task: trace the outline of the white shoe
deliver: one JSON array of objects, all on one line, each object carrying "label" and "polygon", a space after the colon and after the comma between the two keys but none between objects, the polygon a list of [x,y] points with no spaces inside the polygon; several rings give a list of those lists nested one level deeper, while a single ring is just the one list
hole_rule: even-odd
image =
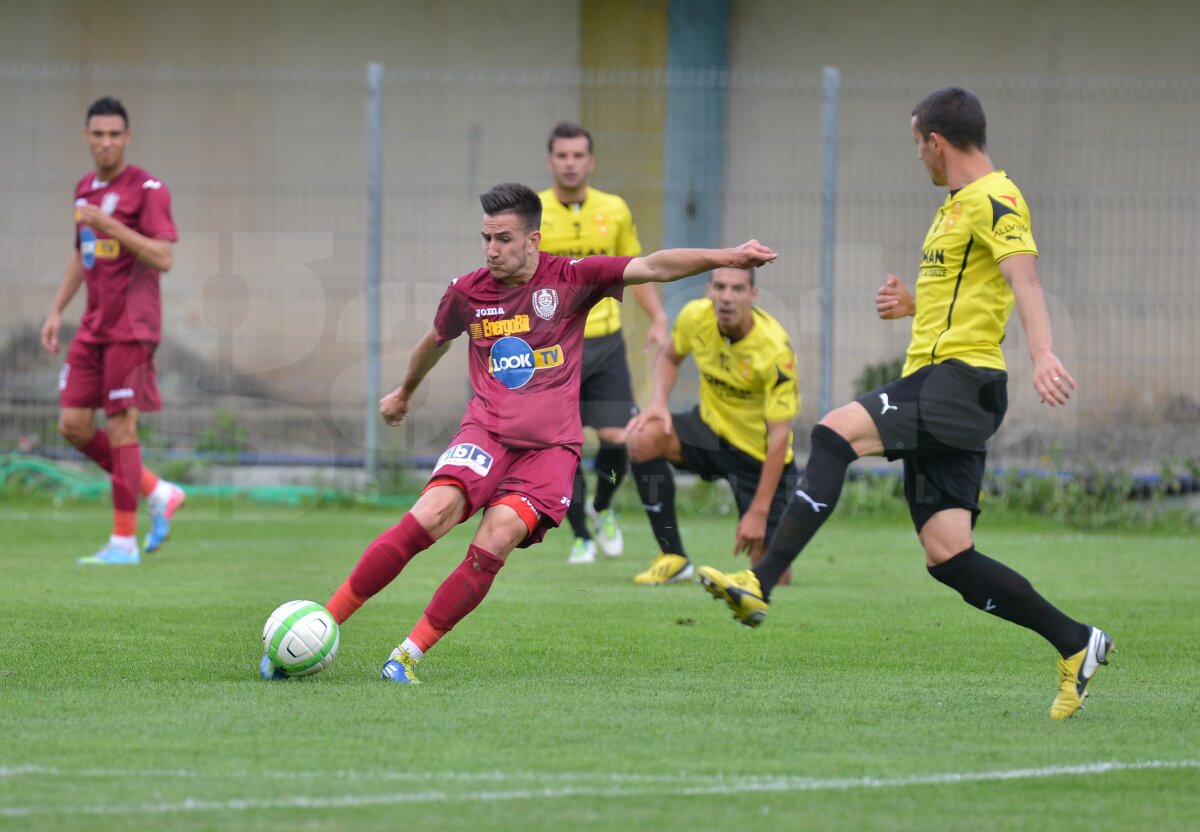
[{"label": "white shoe", "polygon": [[623,535],[614,510],[610,508],[598,513],[589,502],[585,507],[586,515],[593,525],[596,533],[596,541],[604,554],[609,557],[619,557],[623,552]]},{"label": "white shoe", "polygon": [[568,559],[568,564],[585,564],[594,563],[596,556],[596,545],[594,541],[576,537],[571,552]]}]

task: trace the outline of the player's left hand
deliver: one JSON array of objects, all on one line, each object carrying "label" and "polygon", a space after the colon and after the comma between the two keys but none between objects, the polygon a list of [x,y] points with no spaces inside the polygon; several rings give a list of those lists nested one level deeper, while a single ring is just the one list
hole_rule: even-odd
[{"label": "player's left hand", "polygon": [[730,249],[731,259],[729,267],[739,269],[748,269],[762,266],[775,261],[778,257],[778,253],[754,239],[752,239],[735,248]]},{"label": "player's left hand", "polygon": [[409,412],[410,408],[410,399],[404,388],[400,387],[380,399],[379,404],[380,414],[388,425],[393,427],[400,425]]},{"label": "player's left hand", "polygon": [[1070,398],[1073,390],[1077,389],[1077,384],[1056,356],[1051,352],[1047,352],[1034,359],[1034,385],[1042,402],[1052,407],[1065,405]]},{"label": "player's left hand", "polygon": [[98,232],[108,233],[112,227],[113,219],[96,205],[84,204],[75,207],[75,218],[77,222],[87,226]]},{"label": "player's left hand", "polygon": [[750,558],[753,564],[759,560],[766,543],[765,539],[767,520],[767,515],[759,513],[751,509],[742,516],[738,523],[735,540],[734,555],[738,555],[744,551]]}]

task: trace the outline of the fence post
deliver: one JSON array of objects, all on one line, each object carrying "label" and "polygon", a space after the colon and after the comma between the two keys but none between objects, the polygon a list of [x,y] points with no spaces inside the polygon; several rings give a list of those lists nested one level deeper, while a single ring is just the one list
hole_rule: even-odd
[{"label": "fence post", "polygon": [[821,278],[821,379],[820,410],[822,416],[833,409],[833,372],[835,340],[834,322],[835,280],[834,265],[837,219],[837,161],[840,72],[837,67],[825,66],[823,70],[823,156],[822,201]]},{"label": "fence post", "polygon": [[378,481],[379,462],[378,457],[379,420],[377,402],[380,396],[381,363],[380,306],[382,192],[382,87],[384,68],[381,63],[369,63],[366,70],[367,92],[367,159],[366,182],[367,204],[366,303],[366,341],[364,470],[372,484]]}]

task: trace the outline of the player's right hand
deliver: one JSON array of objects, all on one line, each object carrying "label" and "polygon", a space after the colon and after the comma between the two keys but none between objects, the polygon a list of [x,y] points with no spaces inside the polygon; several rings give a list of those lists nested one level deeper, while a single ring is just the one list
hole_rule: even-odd
[{"label": "player's right hand", "polygon": [[410,407],[409,395],[405,391],[401,386],[379,400],[380,415],[389,426],[399,426],[408,414]]},{"label": "player's right hand", "polygon": [[669,436],[672,432],[673,426],[671,414],[668,406],[660,404],[652,404],[645,409],[638,412],[628,423],[626,427],[626,438],[632,432],[639,430],[655,420],[662,420],[665,434]]},{"label": "player's right hand", "polygon": [[47,351],[51,353],[57,353],[59,349],[59,337],[61,326],[61,318],[58,313],[52,312],[48,316],[41,329],[40,334],[40,339],[42,347]]},{"label": "player's right hand", "polygon": [[752,239],[731,250],[733,258],[730,264],[730,268],[745,269],[759,267],[775,261],[778,257],[778,253],[754,239]]},{"label": "player's right hand", "polygon": [[915,314],[915,300],[908,288],[899,278],[892,274],[888,274],[883,285],[878,289],[875,301],[878,316],[882,319],[889,320],[909,316]]}]

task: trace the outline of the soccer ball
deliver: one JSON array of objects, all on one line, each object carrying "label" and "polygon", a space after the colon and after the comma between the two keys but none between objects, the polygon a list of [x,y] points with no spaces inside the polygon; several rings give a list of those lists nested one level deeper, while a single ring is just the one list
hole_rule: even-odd
[{"label": "soccer ball", "polygon": [[272,612],[265,624],[262,637],[264,652],[272,664],[288,676],[305,676],[317,673],[333,662],[339,646],[339,628],[331,614],[320,604],[304,599],[285,603]]}]

